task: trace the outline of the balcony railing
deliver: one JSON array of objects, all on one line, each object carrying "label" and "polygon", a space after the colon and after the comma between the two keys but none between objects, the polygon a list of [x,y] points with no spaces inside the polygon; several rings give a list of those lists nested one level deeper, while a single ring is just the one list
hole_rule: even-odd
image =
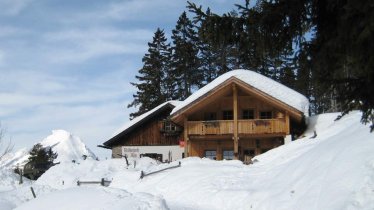
[{"label": "balcony railing", "polygon": [[[253,120],[238,120],[238,134],[267,134],[282,133],[286,133],[286,125],[284,119],[257,119]],[[216,135],[233,134],[234,120],[219,120],[215,121],[187,121],[188,129],[188,135]]]}]

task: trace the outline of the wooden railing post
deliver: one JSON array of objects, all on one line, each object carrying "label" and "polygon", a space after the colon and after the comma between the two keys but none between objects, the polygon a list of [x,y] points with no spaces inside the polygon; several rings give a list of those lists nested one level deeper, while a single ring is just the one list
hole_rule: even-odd
[{"label": "wooden railing post", "polygon": [[34,198],[36,198],[36,195],[34,191],[33,187],[30,187],[30,189]]},{"label": "wooden railing post", "polygon": [[188,131],[188,123],[187,118],[188,117],[184,116],[184,151],[185,157],[189,157],[189,152],[188,145],[189,147]]},{"label": "wooden railing post", "polygon": [[290,128],[289,113],[287,112],[286,111],[285,122],[286,126],[285,124],[286,130],[286,135],[289,135],[290,133]]},{"label": "wooden railing post", "polygon": [[235,84],[233,84],[233,117],[234,122],[233,126],[234,140],[234,159],[239,159],[238,148],[238,101],[237,88]]}]

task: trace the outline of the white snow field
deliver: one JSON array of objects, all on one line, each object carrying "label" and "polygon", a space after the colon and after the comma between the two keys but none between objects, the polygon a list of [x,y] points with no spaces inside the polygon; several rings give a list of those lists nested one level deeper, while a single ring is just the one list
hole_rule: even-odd
[{"label": "white snow field", "polygon": [[[374,133],[369,133],[369,127],[360,123],[361,112],[353,112],[338,121],[334,121],[338,114],[324,114],[309,118],[309,126],[303,138],[269,151],[257,157],[253,165],[244,165],[239,161],[215,161],[207,159],[189,158],[181,160],[181,167],[160,172],[140,179],[140,171],[150,172],[179,163],[157,164],[153,159],[145,158],[137,160],[134,169],[134,160],[130,160],[131,165],[127,167],[124,159],[97,161],[93,159],[81,160],[75,163],[65,161],[51,168],[36,181],[18,185],[16,176],[2,167],[0,175],[1,182],[0,193],[0,210],[17,209],[37,210],[50,209],[183,209],[194,209],[202,210],[213,209],[300,210],[333,210],[374,209]],[[113,182],[107,187],[103,187],[98,184],[77,186],[77,181],[100,181],[102,177]],[[30,186],[34,188],[37,198],[32,197]],[[317,133],[317,138],[312,138],[314,129]]]}]

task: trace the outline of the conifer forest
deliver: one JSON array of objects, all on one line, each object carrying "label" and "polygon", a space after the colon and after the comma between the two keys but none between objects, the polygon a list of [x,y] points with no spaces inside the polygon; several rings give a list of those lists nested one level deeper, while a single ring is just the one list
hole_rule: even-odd
[{"label": "conifer forest", "polygon": [[235,5],[236,9],[222,14],[217,14],[210,10],[192,2],[187,2],[186,9],[178,18],[169,38],[161,26],[157,28],[152,39],[148,44],[148,51],[142,59],[143,66],[139,71],[133,84],[138,90],[133,96],[133,100],[127,107],[137,107],[137,111],[131,114],[130,118],[136,117],[169,100],[184,100],[192,93],[222,74],[234,69],[249,69],[273,79],[305,95],[310,100],[310,115],[328,112],[340,112],[344,115],[350,111],[357,109],[362,111],[362,122],[370,124],[373,131],[374,109],[374,7],[373,1],[331,0],[263,0],[253,1],[245,0],[242,4]]}]

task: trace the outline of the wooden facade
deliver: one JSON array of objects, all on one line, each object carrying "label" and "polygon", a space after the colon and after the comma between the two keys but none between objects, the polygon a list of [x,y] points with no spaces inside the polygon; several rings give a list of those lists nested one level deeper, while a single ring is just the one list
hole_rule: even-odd
[{"label": "wooden facade", "polygon": [[146,117],[123,131],[106,142],[104,144],[105,147],[112,149],[112,157],[117,158],[121,157],[121,148],[124,146],[164,146],[179,145],[179,141],[182,137],[182,128],[167,120],[168,117],[174,106],[170,106],[166,105],[165,107],[161,107],[160,109],[155,111],[152,115]]},{"label": "wooden facade", "polygon": [[303,113],[271,97],[236,79],[231,79],[220,85],[183,109],[173,114],[170,119],[184,127],[185,152],[186,156],[192,156],[207,157],[218,160],[227,159],[239,159],[244,161],[248,161],[254,156],[262,153],[283,144],[285,136],[291,134],[291,121],[295,123],[302,123]]},{"label": "wooden facade", "polygon": [[[170,134],[163,130],[165,120],[161,119],[153,119],[146,123],[142,124],[142,126],[133,131],[124,138],[115,143],[119,145],[134,146],[150,146],[171,145],[178,145],[179,141],[180,133],[172,133]],[[165,116],[166,117],[169,115]]]}]

